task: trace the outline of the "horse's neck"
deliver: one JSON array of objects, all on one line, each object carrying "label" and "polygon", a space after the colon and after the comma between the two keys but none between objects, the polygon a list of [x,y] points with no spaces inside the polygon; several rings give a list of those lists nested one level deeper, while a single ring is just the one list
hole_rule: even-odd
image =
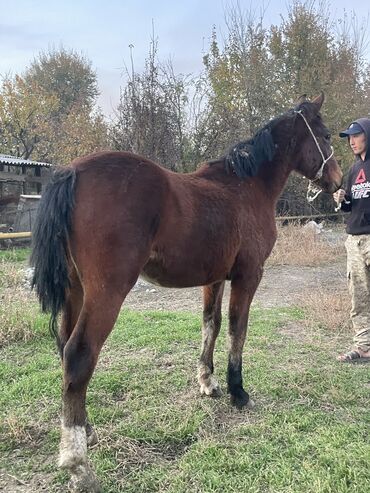
[{"label": "horse's neck", "polygon": [[287,159],[285,159],[281,156],[277,156],[272,162],[267,162],[263,164],[258,175],[264,184],[264,188],[268,196],[272,201],[275,204],[280,196],[285,186],[292,168]]}]

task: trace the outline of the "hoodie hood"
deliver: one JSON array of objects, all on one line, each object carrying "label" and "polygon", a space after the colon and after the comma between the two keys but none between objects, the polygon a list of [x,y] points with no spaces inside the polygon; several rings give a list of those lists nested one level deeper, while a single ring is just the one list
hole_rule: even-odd
[{"label": "hoodie hood", "polygon": [[360,118],[351,123],[356,123],[361,126],[366,136],[366,143],[367,143],[365,159],[366,160],[370,159],[370,119],[368,118]]}]

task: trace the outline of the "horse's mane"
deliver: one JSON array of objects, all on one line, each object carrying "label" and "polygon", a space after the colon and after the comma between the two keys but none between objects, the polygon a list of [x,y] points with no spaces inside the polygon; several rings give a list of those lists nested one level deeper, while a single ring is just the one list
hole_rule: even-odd
[{"label": "horse's mane", "polygon": [[256,175],[262,163],[267,161],[271,161],[275,152],[275,145],[271,133],[271,129],[266,126],[257,132],[253,138],[241,142],[233,146],[228,152],[225,157],[225,168],[228,173],[234,172],[238,177],[243,178]]},{"label": "horse's mane", "polygon": [[[256,176],[261,165],[265,162],[271,162],[274,157],[276,151],[277,145],[273,138],[272,133],[273,128],[284,119],[292,117],[292,109],[284,114],[271,120],[266,124],[250,139],[237,143],[231,147],[223,158],[225,169],[227,173],[235,173],[238,177],[243,178]],[[210,161],[210,165],[221,160]]]}]

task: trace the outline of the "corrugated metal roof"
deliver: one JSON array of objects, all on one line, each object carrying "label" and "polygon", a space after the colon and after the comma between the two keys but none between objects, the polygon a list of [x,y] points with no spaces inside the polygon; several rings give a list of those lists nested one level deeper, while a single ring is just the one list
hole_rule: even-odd
[{"label": "corrugated metal roof", "polygon": [[18,166],[26,165],[31,166],[37,166],[50,167],[53,165],[49,163],[48,163],[33,161],[23,159],[7,155],[1,154],[0,155],[0,164],[4,164]]}]

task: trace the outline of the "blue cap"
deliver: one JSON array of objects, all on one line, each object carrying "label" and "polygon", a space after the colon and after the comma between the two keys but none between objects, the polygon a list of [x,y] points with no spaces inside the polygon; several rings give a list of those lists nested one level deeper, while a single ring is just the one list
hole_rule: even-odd
[{"label": "blue cap", "polygon": [[339,133],[339,136],[342,137],[348,137],[348,136],[357,134],[364,133],[364,129],[356,122],[352,122],[347,129]]}]

